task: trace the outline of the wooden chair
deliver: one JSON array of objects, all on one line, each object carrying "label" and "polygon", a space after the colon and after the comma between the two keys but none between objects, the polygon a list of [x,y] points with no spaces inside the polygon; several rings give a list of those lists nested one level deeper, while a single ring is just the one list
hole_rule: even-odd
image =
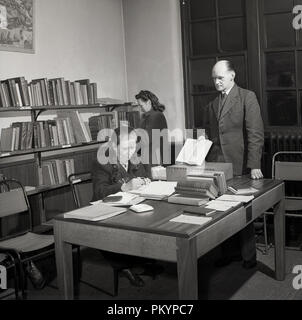
[{"label": "wooden chair", "polygon": [[[76,173],[69,176],[68,179],[71,189],[74,201],[76,208],[80,208],[89,205],[92,198],[93,192],[92,180],[92,176],[90,172],[84,172],[80,173]],[[118,287],[119,269],[113,268],[113,291],[114,292],[110,293],[87,282],[80,280],[82,282],[97,289],[106,293],[112,296],[116,296],[118,292]]]},{"label": "wooden chair", "polygon": [[[272,161],[272,179],[284,180],[286,182],[302,182],[302,151],[281,151],[274,154]],[[287,217],[302,218],[302,190],[301,192],[301,196],[296,196],[288,195],[288,192],[286,192],[285,201],[285,216]],[[265,223],[265,236],[266,250],[268,249],[268,245],[266,227]],[[264,216],[264,220],[266,223],[266,215],[272,213],[266,212]],[[302,246],[298,248],[291,247],[291,249],[297,249],[302,250]],[[296,159],[300,156],[301,160],[299,161]]]},{"label": "wooden chair", "polygon": [[43,258],[50,254],[54,254],[54,239],[52,235],[45,235],[37,234],[32,232],[32,215],[28,199],[25,190],[21,183],[13,179],[8,179],[0,182],[0,188],[2,191],[0,194],[0,218],[1,222],[0,239],[0,253],[7,254],[14,260],[14,265],[19,267],[19,276],[22,293],[22,297],[26,299],[27,278],[24,268],[26,263],[30,261],[35,261]]}]

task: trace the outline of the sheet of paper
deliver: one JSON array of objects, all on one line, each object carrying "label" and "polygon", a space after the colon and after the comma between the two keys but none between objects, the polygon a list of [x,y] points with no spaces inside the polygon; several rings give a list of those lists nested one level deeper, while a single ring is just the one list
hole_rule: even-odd
[{"label": "sheet of paper", "polygon": [[212,220],[212,217],[203,217],[201,216],[187,215],[182,214],[170,220],[171,222],[186,223],[190,224],[203,225],[207,223]]},{"label": "sheet of paper", "polygon": [[254,196],[252,195],[248,196],[242,195],[233,195],[225,194],[216,199],[220,201],[235,201],[239,202],[246,203],[254,199]]}]

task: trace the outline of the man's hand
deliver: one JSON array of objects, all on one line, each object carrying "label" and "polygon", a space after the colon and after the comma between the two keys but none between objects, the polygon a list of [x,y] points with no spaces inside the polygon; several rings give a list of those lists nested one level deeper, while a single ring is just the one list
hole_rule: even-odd
[{"label": "man's hand", "polygon": [[251,172],[251,178],[254,179],[262,179],[263,177],[263,175],[261,169],[252,169]]}]

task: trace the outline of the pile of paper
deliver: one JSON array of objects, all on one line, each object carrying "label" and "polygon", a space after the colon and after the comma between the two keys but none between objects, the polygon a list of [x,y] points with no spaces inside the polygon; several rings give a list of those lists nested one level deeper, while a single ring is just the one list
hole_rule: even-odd
[{"label": "pile of paper", "polygon": [[243,203],[246,203],[254,199],[254,196],[231,195],[226,194],[225,194],[213,201],[210,201],[206,207],[210,209],[214,209],[218,211],[226,211]]},{"label": "pile of paper", "polygon": [[120,214],[127,211],[127,209],[123,208],[116,208],[108,205],[102,204],[98,204],[90,206],[89,206],[78,209],[68,212],[64,214],[64,218],[78,219],[92,221],[98,221],[102,220],[107,219]]},{"label": "pile of paper", "polygon": [[233,201],[245,203],[250,202],[255,197],[252,195],[248,196],[240,195],[233,195],[225,194],[216,199],[222,201]]}]

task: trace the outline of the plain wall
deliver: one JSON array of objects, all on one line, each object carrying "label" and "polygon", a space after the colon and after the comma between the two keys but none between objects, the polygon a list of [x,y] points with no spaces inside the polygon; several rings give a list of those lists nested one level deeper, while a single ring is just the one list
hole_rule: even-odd
[{"label": "plain wall", "polygon": [[166,107],[165,115],[167,119],[169,129],[185,129],[184,100],[181,35],[181,28],[179,0],[123,0],[124,23],[125,37],[126,65],[126,69],[129,100],[133,101],[136,93],[143,89],[150,90],[155,93]]},{"label": "plain wall", "polygon": [[35,54],[30,54],[0,51],[0,79],[12,77],[24,76],[29,80],[42,77],[64,77],[70,80],[75,80],[81,78],[90,78],[92,82],[97,82],[99,91],[99,97],[126,98],[126,84],[123,27],[121,0],[37,0],[36,5],[36,32],[35,37],[36,49]]}]

